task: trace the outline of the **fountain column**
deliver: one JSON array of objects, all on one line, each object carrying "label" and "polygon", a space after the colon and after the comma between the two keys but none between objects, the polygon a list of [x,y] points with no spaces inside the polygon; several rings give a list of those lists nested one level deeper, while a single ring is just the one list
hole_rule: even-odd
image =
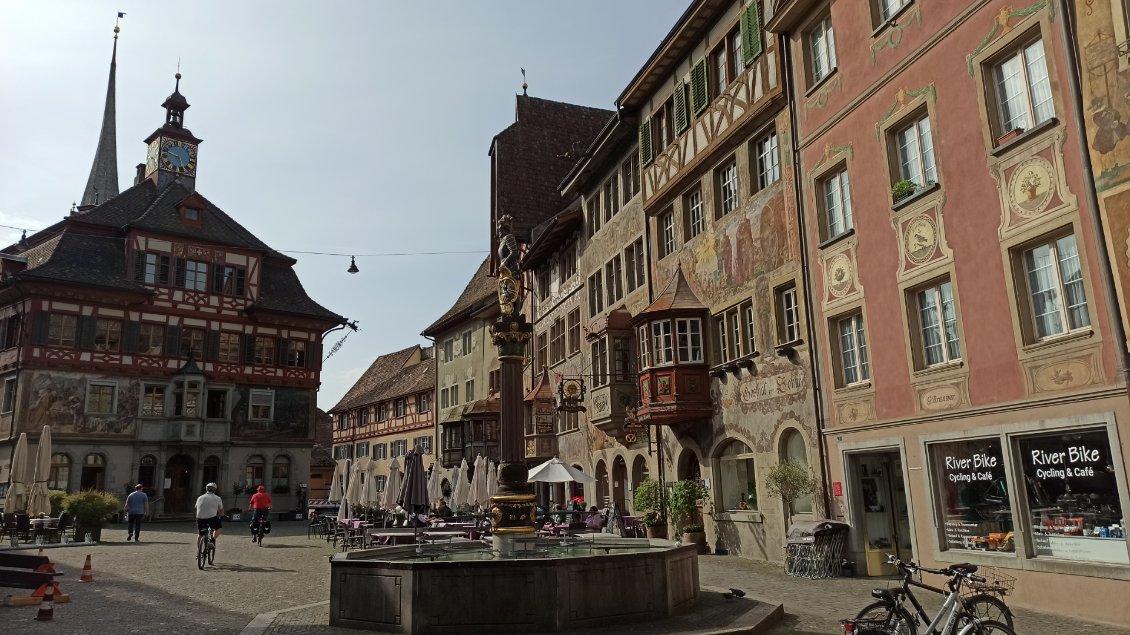
[{"label": "fountain column", "polygon": [[524,413],[522,372],[528,344],[533,330],[521,312],[522,292],[517,241],[511,232],[509,215],[503,215],[498,222],[499,251],[498,290],[501,314],[491,327],[493,341],[497,348],[500,365],[500,463],[497,494],[491,498],[491,519],[494,550],[505,556],[512,554],[515,537],[533,535],[536,510],[535,497],[529,485],[523,438],[523,417]]}]

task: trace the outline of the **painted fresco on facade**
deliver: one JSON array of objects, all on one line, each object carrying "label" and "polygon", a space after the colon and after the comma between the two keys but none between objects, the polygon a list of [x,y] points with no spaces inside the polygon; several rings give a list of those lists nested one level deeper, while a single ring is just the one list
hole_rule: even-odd
[{"label": "painted fresco on facade", "polygon": [[1130,143],[1125,142],[1130,135],[1130,63],[1119,53],[1119,44],[1128,38],[1123,5],[1109,0],[1090,0],[1087,9],[1078,15],[1084,96],[1088,137],[1096,175],[1096,189],[1101,192],[1130,180]]},{"label": "painted fresco on facade", "polygon": [[250,388],[242,386],[236,388],[232,413],[232,423],[233,437],[278,439],[282,438],[299,439],[308,437],[312,408],[310,401],[311,395],[307,390],[278,388],[274,390],[274,407],[273,418],[269,421],[248,421]]},{"label": "painted fresco on facade", "polygon": [[[122,384],[110,378],[42,372],[36,372],[27,379],[29,388],[24,394],[27,401],[24,405],[27,424],[33,428],[51,424],[54,434],[113,435],[133,435],[135,431],[135,417],[139,407],[139,382]],[[95,382],[115,385],[115,403],[114,413],[99,414],[87,412],[86,396],[90,385]]]}]

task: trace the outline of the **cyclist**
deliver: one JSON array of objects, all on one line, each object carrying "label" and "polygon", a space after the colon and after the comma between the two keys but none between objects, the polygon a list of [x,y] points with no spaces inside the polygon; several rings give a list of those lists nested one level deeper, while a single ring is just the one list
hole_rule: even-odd
[{"label": "cyclist", "polygon": [[213,539],[218,538],[222,532],[222,526],[221,517],[224,512],[222,500],[216,493],[217,485],[209,482],[205,487],[207,492],[198,497],[195,504],[198,532],[204,533],[208,528],[213,529]]},{"label": "cyclist", "polygon": [[269,515],[272,505],[272,500],[270,496],[266,491],[265,486],[259,484],[256,494],[252,495],[249,505],[252,512],[252,517],[250,522],[250,526],[253,534],[252,539],[255,543],[255,537],[256,527],[259,519],[269,520]]}]

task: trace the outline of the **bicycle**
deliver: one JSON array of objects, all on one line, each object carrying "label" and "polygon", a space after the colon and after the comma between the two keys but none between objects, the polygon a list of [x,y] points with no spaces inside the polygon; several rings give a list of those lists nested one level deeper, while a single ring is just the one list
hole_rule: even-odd
[{"label": "bicycle", "polygon": [[[961,626],[963,634],[969,622],[1005,628],[1009,630],[973,630],[967,632],[976,633],[988,632],[997,633],[1011,632],[1015,628],[1011,609],[994,593],[1007,594],[1015,580],[1002,574],[991,573],[992,580],[975,574],[977,566],[969,564],[959,564],[943,569],[929,569],[910,562],[903,562],[889,554],[888,563],[896,567],[902,578],[900,588],[894,590],[876,589],[871,593],[878,601],[867,606],[858,613],[854,621],[880,628],[879,632],[898,635],[917,635],[919,619],[927,625],[927,635],[952,632],[951,630],[935,631],[941,617],[948,609],[952,614],[945,628],[950,629],[955,614],[960,614],[953,626]],[[917,587],[947,596],[937,618],[932,621],[910,587]],[[949,576],[945,589],[931,586],[914,579],[914,574],[923,572]],[[908,598],[916,611],[912,613],[903,605]]]},{"label": "bicycle", "polygon": [[269,521],[265,517],[260,517],[252,526],[253,541],[259,546],[262,547],[263,538],[266,532],[266,526]]},{"label": "bicycle", "polygon": [[214,558],[216,549],[214,535],[214,530],[209,528],[199,531],[197,550],[197,564],[199,569],[203,570],[206,562],[210,565],[214,565]]}]

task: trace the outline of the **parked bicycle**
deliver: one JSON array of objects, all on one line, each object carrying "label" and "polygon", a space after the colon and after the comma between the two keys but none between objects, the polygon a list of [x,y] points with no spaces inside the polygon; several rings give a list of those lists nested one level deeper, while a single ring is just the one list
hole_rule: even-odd
[{"label": "parked bicycle", "polygon": [[[927,624],[926,635],[1010,633],[1014,627],[1012,612],[1000,597],[1012,591],[1014,578],[993,572],[987,577],[976,575],[978,568],[970,564],[958,564],[942,569],[931,569],[919,566],[912,562],[902,562],[890,554],[887,563],[896,567],[902,579],[900,587],[892,590],[875,588],[871,594],[878,600],[860,611],[855,620],[845,622],[845,632],[862,633],[869,629],[880,629],[872,632],[900,635],[917,635],[919,622]],[[937,617],[932,620],[912,590],[912,586],[945,595],[946,600]],[[924,572],[950,577],[943,588],[929,586],[914,577]],[[904,604],[908,598],[916,612],[909,611]],[[975,628],[967,630],[972,624]]]},{"label": "parked bicycle", "polygon": [[270,532],[270,527],[269,520],[264,517],[259,517],[252,525],[253,542],[262,548],[262,543],[264,535]]},{"label": "parked bicycle", "polygon": [[214,535],[214,529],[208,528],[199,530],[197,549],[197,564],[199,569],[203,570],[205,564],[214,565],[216,547]]}]

